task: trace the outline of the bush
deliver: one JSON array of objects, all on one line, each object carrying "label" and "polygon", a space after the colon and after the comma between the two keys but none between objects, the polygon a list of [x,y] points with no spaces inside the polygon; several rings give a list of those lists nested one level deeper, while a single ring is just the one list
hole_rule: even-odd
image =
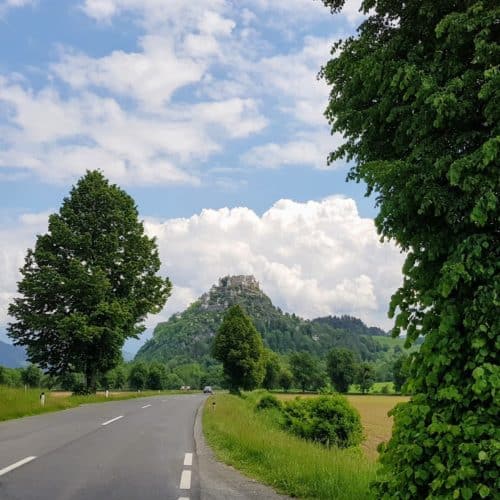
[{"label": "bush", "polygon": [[284,415],[284,425],[287,430],[303,438],[321,443],[327,446],[336,446],[340,448],[346,448],[360,444],[363,438],[363,432],[359,414],[342,395],[333,395],[304,400],[299,398],[286,404],[283,411]]},{"label": "bush", "polygon": [[273,408],[280,409],[282,408],[282,405],[280,401],[274,396],[270,394],[266,394],[261,398],[256,407],[259,410],[269,409]]}]

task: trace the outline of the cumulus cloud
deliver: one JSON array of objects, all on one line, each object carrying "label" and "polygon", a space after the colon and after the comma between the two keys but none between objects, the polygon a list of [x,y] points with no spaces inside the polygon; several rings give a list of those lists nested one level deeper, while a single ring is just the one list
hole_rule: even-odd
[{"label": "cumulus cloud", "polygon": [[1,1],[0,2],[0,16],[2,16],[6,14],[8,10],[15,8],[25,7],[26,6],[35,4],[36,0],[3,0]]},{"label": "cumulus cloud", "polygon": [[[222,276],[230,274],[253,274],[276,305],[287,311],[309,318],[331,314],[353,314],[372,324],[389,327],[386,312],[390,296],[400,284],[403,257],[394,245],[380,242],[372,220],[360,217],[353,199],[336,196],[322,200],[302,203],[281,199],[262,215],[244,207],[213,210],[207,209],[190,217],[162,220],[146,218],[145,226],[148,234],[157,238],[162,262],[161,274],[171,277],[174,284],[174,292],[160,316],[149,317],[147,324],[151,326],[175,312],[182,310],[204,292]],[[0,274],[3,278],[0,284],[0,325],[7,322],[7,304],[15,294],[18,277],[17,269],[22,265],[26,248],[33,246],[36,234],[46,231],[47,213],[25,215],[0,232],[3,244],[0,250]]]},{"label": "cumulus cloud", "polygon": [[[163,269],[183,291],[190,290],[189,296],[199,296],[222,276],[229,274],[255,274],[263,289],[275,303],[287,311],[294,312],[308,318],[330,314],[354,314],[371,323],[389,327],[386,313],[390,294],[400,285],[402,256],[392,244],[381,244],[372,220],[360,217],[353,199],[332,197],[324,200],[300,203],[289,200],[280,200],[261,216],[247,208],[205,210],[189,218],[172,219],[164,221],[146,220],[147,232],[157,238],[163,265]],[[183,305],[174,288],[173,302],[166,307],[169,312],[174,312]]]}]

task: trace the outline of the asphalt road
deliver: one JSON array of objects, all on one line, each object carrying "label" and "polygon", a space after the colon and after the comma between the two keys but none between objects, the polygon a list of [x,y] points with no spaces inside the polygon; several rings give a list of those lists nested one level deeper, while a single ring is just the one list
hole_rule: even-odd
[{"label": "asphalt road", "polygon": [[0,500],[157,500],[200,499],[198,466],[193,431],[197,411],[206,396],[198,395],[162,396],[88,405],[69,410],[0,423]]}]

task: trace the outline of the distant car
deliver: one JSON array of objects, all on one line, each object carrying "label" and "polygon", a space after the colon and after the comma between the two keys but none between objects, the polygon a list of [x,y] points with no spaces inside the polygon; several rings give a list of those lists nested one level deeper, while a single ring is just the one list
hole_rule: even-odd
[{"label": "distant car", "polygon": [[203,393],[208,394],[213,394],[213,390],[211,386],[205,386],[203,390]]}]

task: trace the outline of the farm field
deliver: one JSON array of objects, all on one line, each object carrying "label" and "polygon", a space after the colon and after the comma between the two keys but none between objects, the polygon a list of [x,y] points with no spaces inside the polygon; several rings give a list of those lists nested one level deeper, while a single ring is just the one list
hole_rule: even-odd
[{"label": "farm field", "polygon": [[[353,406],[359,411],[363,426],[366,434],[366,438],[362,445],[363,450],[368,458],[375,460],[378,455],[377,448],[380,443],[386,441],[390,438],[392,430],[392,418],[386,414],[397,404],[408,401],[410,397],[404,396],[366,395],[356,395],[348,394],[346,397]],[[306,398],[317,397],[317,394],[306,394],[302,395],[292,394],[276,394],[277,397],[283,401],[294,399],[298,396]]]},{"label": "farm field", "polygon": [[[33,389],[15,388],[0,386],[0,422],[6,420],[72,408],[83,404],[98,403],[158,395],[158,391],[144,391],[140,393],[130,391],[116,392],[110,391],[107,399],[104,392],[99,392],[95,395],[81,396],[73,396],[70,392],[60,391],[52,391],[45,390],[46,401],[43,408],[40,403],[40,394],[43,389]],[[179,393],[183,391],[162,391],[161,394],[166,394]]]}]

